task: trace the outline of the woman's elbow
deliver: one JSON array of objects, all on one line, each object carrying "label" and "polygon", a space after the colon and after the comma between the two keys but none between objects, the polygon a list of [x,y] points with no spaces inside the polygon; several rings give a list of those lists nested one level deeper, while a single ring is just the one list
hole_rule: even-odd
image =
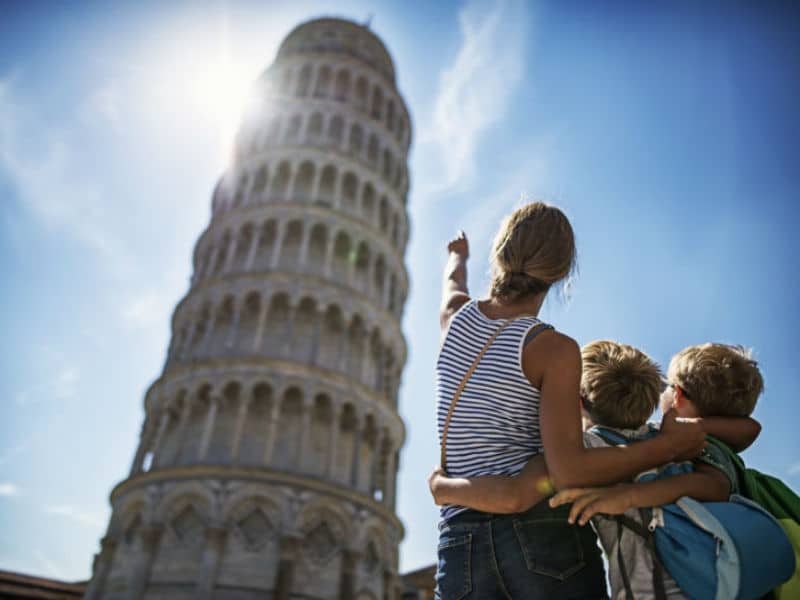
[{"label": "woman's elbow", "polygon": [[509,514],[524,512],[533,506],[536,502],[528,498],[518,495],[512,495],[507,497],[502,508],[502,512]]},{"label": "woman's elbow", "polygon": [[578,460],[564,461],[559,464],[553,465],[548,464],[548,468],[550,479],[550,483],[556,491],[579,487],[583,487],[590,484],[582,467],[582,462],[579,458]]}]

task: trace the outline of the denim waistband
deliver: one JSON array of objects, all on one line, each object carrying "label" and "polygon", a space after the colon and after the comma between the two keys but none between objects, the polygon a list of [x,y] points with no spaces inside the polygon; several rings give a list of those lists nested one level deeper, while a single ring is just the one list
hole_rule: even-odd
[{"label": "denim waistband", "polygon": [[440,521],[438,526],[440,531],[450,527],[469,528],[477,528],[488,522],[495,520],[512,518],[526,520],[563,520],[566,524],[570,509],[570,505],[564,505],[554,508],[549,507],[548,499],[544,499],[526,511],[519,513],[508,514],[490,513],[469,509],[459,513],[448,519]]}]

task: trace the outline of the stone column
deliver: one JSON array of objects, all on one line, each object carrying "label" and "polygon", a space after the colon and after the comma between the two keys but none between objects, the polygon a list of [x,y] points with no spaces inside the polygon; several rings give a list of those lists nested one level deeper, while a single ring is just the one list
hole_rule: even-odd
[{"label": "stone column", "polygon": [[332,274],[332,263],[334,258],[335,246],[335,236],[339,233],[332,230],[331,235],[327,243],[324,263],[323,270],[323,274],[326,278],[330,278]]},{"label": "stone column", "polygon": [[231,452],[231,461],[234,463],[238,461],[239,452],[247,414],[253,397],[251,396],[240,398],[240,404],[237,416]]},{"label": "stone column", "polygon": [[342,558],[340,582],[338,600],[352,600],[355,596],[356,574],[357,566],[360,558],[360,554],[357,550],[351,549],[344,549]]},{"label": "stone column", "polygon": [[238,311],[234,309],[233,319],[231,324],[229,333],[225,342],[225,348],[229,350],[233,348],[235,343],[242,312],[244,309],[243,305]]},{"label": "stone column", "polygon": [[373,291],[376,287],[374,283],[375,273],[375,268],[377,260],[377,256],[375,256],[377,249],[373,249],[373,255],[370,260],[367,267],[366,280],[366,285],[363,291],[366,296],[372,299],[373,295]]},{"label": "stone column", "polygon": [[[284,200],[292,203],[295,199],[295,191],[297,180],[299,168],[292,168],[291,164],[290,162],[289,173],[289,179],[285,191],[285,196]],[[291,118],[287,122],[287,131],[291,124]]]},{"label": "stone column", "polygon": [[152,449],[152,459],[150,464],[151,468],[156,464],[156,460],[159,454],[160,447],[170,419],[170,413],[168,409],[165,409],[161,414],[159,428],[154,441]]},{"label": "stone column", "polygon": [[238,238],[234,236],[231,239],[225,259],[225,263],[224,265],[223,272],[226,273],[230,271],[232,267],[233,262],[236,252],[238,244]]},{"label": "stone column", "polygon": [[390,454],[387,466],[387,476],[384,502],[394,511],[396,503],[396,485],[397,471],[399,467],[398,460],[399,459],[398,450],[393,449]]},{"label": "stone column", "polygon": [[175,464],[180,464],[182,457],[184,440],[185,434],[189,419],[191,415],[192,404],[187,397],[184,400],[181,412],[180,420],[178,429],[176,433],[177,439],[177,447],[175,460]]},{"label": "stone column", "polygon": [[114,553],[117,546],[117,542],[106,536],[101,539],[101,551],[95,555],[92,571],[92,577],[83,600],[100,600],[104,592],[105,583],[112,566]]},{"label": "stone column", "polygon": [[222,259],[220,257],[220,249],[216,244],[217,240],[213,240],[211,243],[211,251],[207,270],[204,274],[204,278],[208,278],[214,275],[217,270],[218,266]]},{"label": "stone column", "polygon": [[213,432],[220,398],[213,396],[210,399],[210,404],[202,437],[198,453],[198,460],[201,461],[205,459]]},{"label": "stone column", "polygon": [[189,358],[191,354],[192,345],[197,334],[197,330],[198,326],[196,322],[191,322],[191,325],[188,329],[188,333],[185,340],[183,342],[183,346],[180,358],[181,360],[185,360]]},{"label": "stone column", "polygon": [[381,308],[387,311],[390,304],[390,298],[391,286],[389,282],[391,278],[389,274],[388,265],[387,266],[384,273],[383,290],[383,294],[381,300]]},{"label": "stone column", "polygon": [[275,243],[270,261],[270,268],[274,270],[278,266],[280,259],[281,251],[285,237],[286,231],[288,227],[288,221],[278,228]]},{"label": "stone column", "polygon": [[339,435],[341,427],[341,414],[342,408],[338,405],[334,405],[333,410],[333,416],[331,430],[328,442],[328,459],[325,472],[325,478],[332,479],[334,475],[334,469],[337,459],[339,439]]},{"label": "stone column", "polygon": [[323,311],[317,311],[312,336],[311,353],[309,357],[311,364],[316,364],[318,359],[321,331],[321,327],[324,320],[325,314]]},{"label": "stone column", "polygon": [[274,595],[274,600],[289,600],[293,591],[296,566],[301,544],[300,537],[293,535],[286,535],[281,538],[280,545],[279,560],[277,578]]},{"label": "stone column", "polygon": [[213,333],[216,324],[217,312],[216,310],[212,312],[209,321],[207,330],[205,332],[199,350],[201,353],[205,353],[208,349]]},{"label": "stone column", "polygon": [[292,358],[291,355],[291,343],[293,336],[293,330],[298,308],[298,306],[293,305],[289,305],[286,331],[282,339],[278,340],[277,347],[278,345],[279,356],[288,357]]},{"label": "stone column", "polygon": [[348,357],[350,350],[348,342],[350,337],[349,332],[349,325],[345,322],[343,316],[343,328],[341,337],[339,341],[338,355],[338,363],[337,370],[344,373],[348,373]]},{"label": "stone column", "polygon": [[356,425],[353,448],[354,448],[351,466],[351,478],[350,485],[358,491],[360,480],[359,482],[360,460],[360,450],[362,442],[361,418],[359,417]]},{"label": "stone column", "polygon": [[363,355],[357,376],[360,383],[367,381],[367,375],[369,371],[369,364],[372,359],[372,350],[370,340],[369,332],[365,331],[362,336],[361,346],[363,350]]},{"label": "stone column", "polygon": [[265,298],[259,315],[256,327],[256,332],[254,336],[253,350],[254,352],[258,351],[261,347],[265,323],[269,308],[269,299]]},{"label": "stone column", "polygon": [[295,450],[294,467],[298,470],[302,472],[305,466],[304,456],[310,436],[312,407],[312,403],[309,399],[307,394],[304,394],[301,419],[301,430]]},{"label": "stone column", "polygon": [[253,237],[246,261],[245,266],[245,271],[250,271],[254,262],[258,247],[259,247],[262,235],[262,227],[254,227],[254,232]]},{"label": "stone column", "polygon": [[144,596],[158,547],[159,542],[163,532],[163,526],[154,524],[149,524],[141,529],[140,535],[142,540],[141,551],[132,570],[132,574],[130,579],[129,600],[141,600]]},{"label": "stone column", "polygon": [[220,563],[223,555],[227,533],[226,529],[220,525],[210,526],[206,531],[206,545],[202,559],[202,567],[200,571],[200,578],[198,584],[198,593],[197,598],[200,600],[212,600],[214,593],[214,588]]},{"label": "stone column", "polygon": [[299,269],[304,270],[307,262],[307,258],[311,235],[310,227],[305,226],[303,229],[302,237],[300,245],[300,250],[298,260]]},{"label": "stone column", "polygon": [[267,436],[264,455],[264,464],[268,465],[271,463],[277,428],[280,416],[281,401],[278,397],[274,398],[271,412],[268,417],[267,430]]}]

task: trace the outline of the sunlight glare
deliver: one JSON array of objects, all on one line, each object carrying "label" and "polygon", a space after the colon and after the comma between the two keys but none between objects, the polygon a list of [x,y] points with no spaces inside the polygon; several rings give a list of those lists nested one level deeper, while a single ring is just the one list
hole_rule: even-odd
[{"label": "sunlight glare", "polygon": [[241,120],[255,79],[257,74],[241,65],[231,61],[225,56],[205,65],[195,73],[193,89],[194,98],[202,112],[214,121],[218,129],[220,138],[226,146],[231,144],[237,128]]}]

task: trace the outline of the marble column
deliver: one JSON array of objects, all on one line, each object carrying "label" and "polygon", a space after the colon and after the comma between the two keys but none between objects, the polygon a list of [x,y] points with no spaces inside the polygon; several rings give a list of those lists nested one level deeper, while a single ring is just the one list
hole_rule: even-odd
[{"label": "marble column", "polygon": [[295,583],[294,581],[296,568],[296,563],[299,557],[299,553],[301,542],[299,537],[292,535],[286,535],[281,538],[280,543],[280,554],[276,585],[274,595],[274,600],[290,600]]},{"label": "marble column", "polygon": [[129,596],[129,600],[143,600],[152,567],[163,531],[163,526],[154,524],[149,524],[140,530],[141,542],[141,551],[133,567],[130,581]]},{"label": "marble column", "polygon": [[211,600],[214,596],[214,588],[220,563],[223,556],[224,548],[227,535],[227,530],[221,525],[209,526],[206,532],[206,546],[203,553],[197,597],[200,600]]},{"label": "marble column", "polygon": [[216,417],[218,409],[218,405],[221,399],[213,395],[210,399],[210,404],[202,437],[198,453],[198,460],[202,462],[206,457],[216,421]]}]

